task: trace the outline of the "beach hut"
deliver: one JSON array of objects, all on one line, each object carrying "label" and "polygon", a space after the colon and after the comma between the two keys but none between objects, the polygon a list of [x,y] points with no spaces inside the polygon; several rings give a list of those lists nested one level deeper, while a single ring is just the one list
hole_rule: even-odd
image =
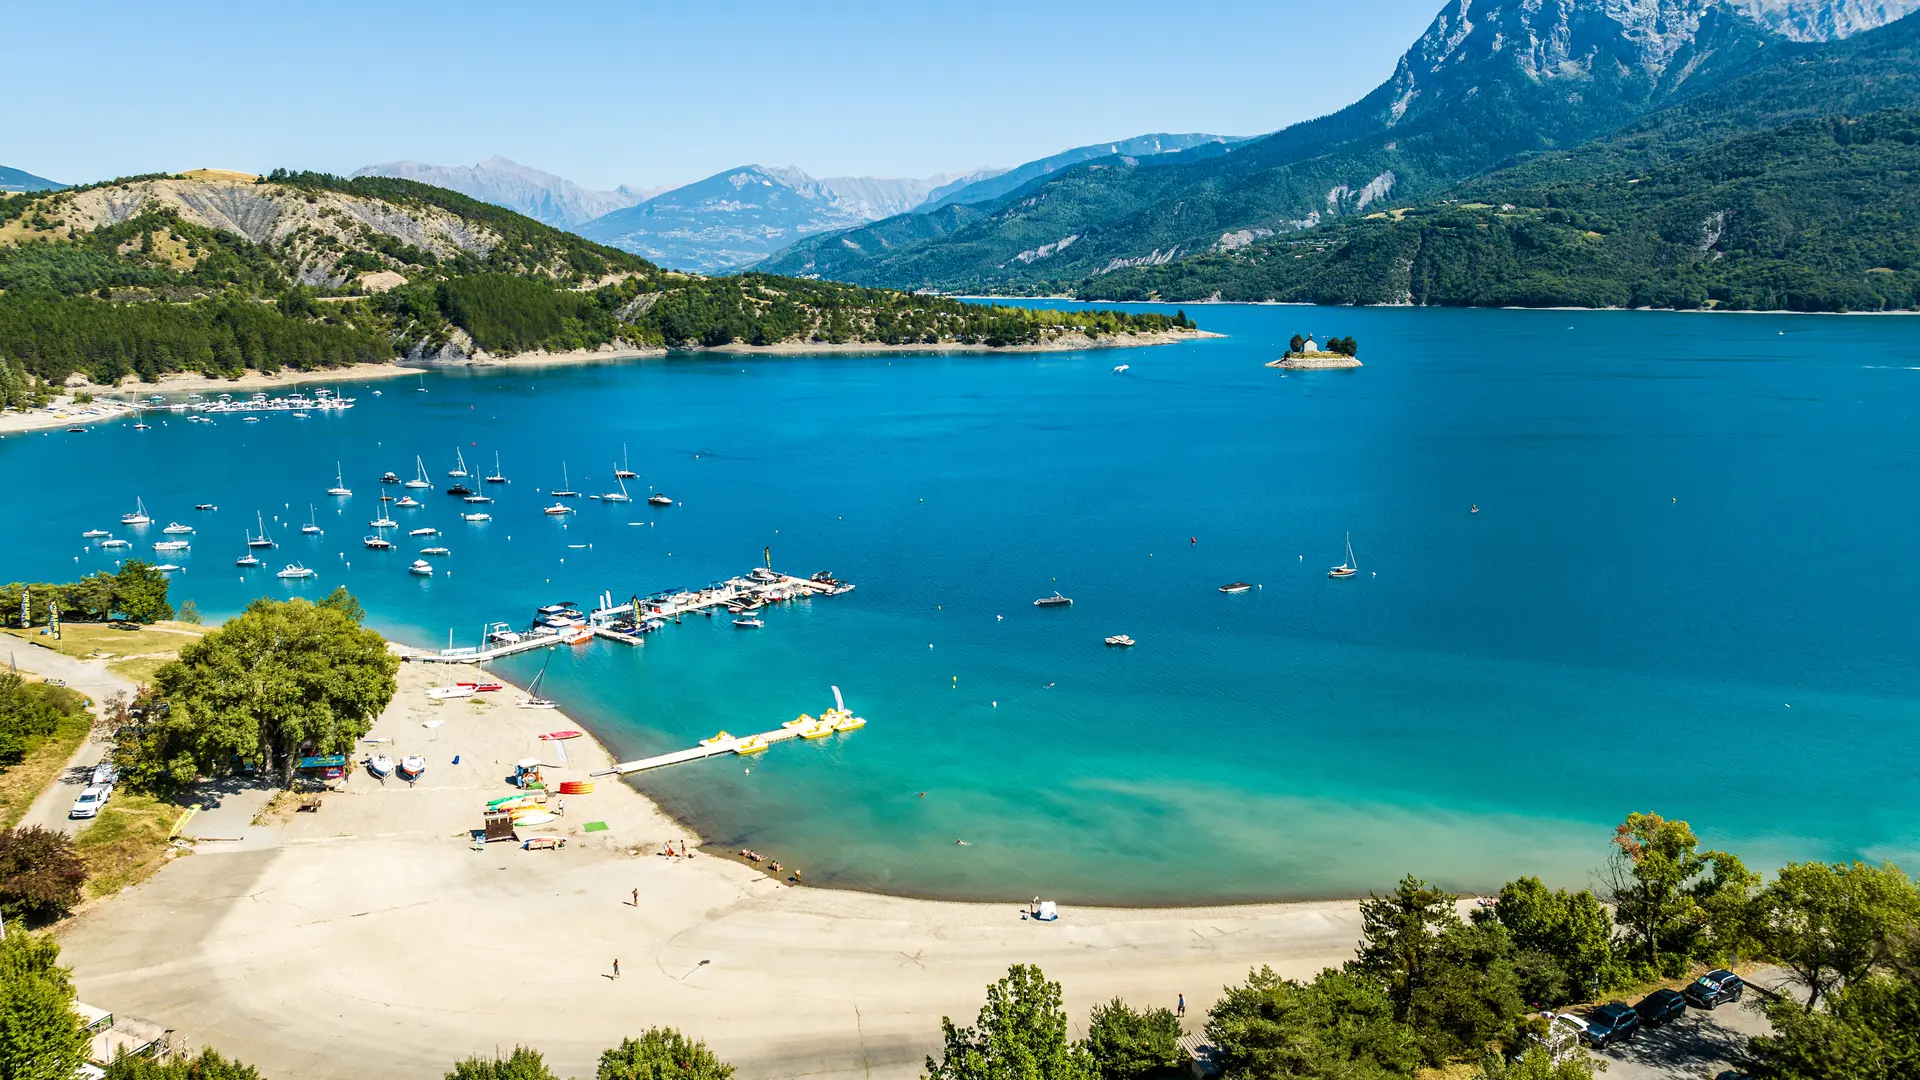
[{"label": "beach hut", "polygon": [[335,754],[302,757],[297,760],[295,770],[303,778],[325,781],[338,780],[345,776],[347,765],[346,755]]}]

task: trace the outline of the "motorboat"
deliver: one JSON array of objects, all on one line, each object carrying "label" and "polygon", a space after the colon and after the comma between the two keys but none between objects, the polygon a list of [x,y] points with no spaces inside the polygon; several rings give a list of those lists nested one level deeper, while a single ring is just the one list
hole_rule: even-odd
[{"label": "motorboat", "polygon": [[144,526],[150,524],[152,520],[145,509],[143,501],[136,497],[136,510],[121,516],[122,525],[137,526]]},{"label": "motorboat", "polygon": [[435,546],[421,549],[420,554],[424,556],[444,556],[450,554],[450,549],[440,546]]},{"label": "motorboat", "polygon": [[242,422],[247,423],[256,423],[260,422],[260,418],[256,416],[244,416]]},{"label": "motorboat", "polygon": [[650,505],[659,506],[670,506],[674,503],[670,497],[662,493],[655,493],[646,500]]},{"label": "motorboat", "polygon": [[395,502],[394,496],[382,493],[379,497],[379,501],[383,503],[391,503]]},{"label": "motorboat", "polygon": [[183,568],[177,564],[163,563],[153,567],[154,570],[161,573],[170,573],[179,571]]},{"label": "motorboat", "polygon": [[258,536],[248,534],[246,543],[249,548],[264,549],[273,548],[277,546],[265,530],[263,514],[257,512],[257,521],[260,531]]},{"label": "motorboat", "polygon": [[152,547],[157,552],[166,552],[190,550],[190,542],[185,540],[174,540],[157,542]]},{"label": "motorboat", "polygon": [[491,516],[486,513],[461,514],[463,520],[470,523],[481,523],[491,521]]},{"label": "motorboat", "polygon": [[410,496],[403,496],[393,504],[399,508],[417,508],[423,505],[420,501]]},{"label": "motorboat", "polygon": [[1106,645],[1110,647],[1132,647],[1137,643],[1128,635],[1120,634],[1107,637],[1104,640]]},{"label": "motorboat", "polygon": [[555,505],[549,507],[544,510],[544,514],[554,516],[570,514],[576,512],[574,508],[557,502]]},{"label": "motorboat", "polygon": [[389,471],[383,473],[378,481],[383,484],[396,484],[400,483],[400,479],[397,474]]},{"label": "motorboat", "polygon": [[82,533],[83,538],[88,539],[97,539],[110,537],[110,532],[106,530],[92,529]]},{"label": "motorboat", "polygon": [[469,496],[474,494],[473,490],[469,488],[462,482],[457,482],[445,490],[447,495],[461,497]]},{"label": "motorboat", "polygon": [[468,476],[468,474],[464,459],[457,447],[456,449],[456,468],[448,471],[447,475],[451,478],[462,479]]},{"label": "motorboat", "polygon": [[127,540],[115,538],[109,538],[101,541],[101,547],[110,549],[131,548],[131,542]]},{"label": "motorboat", "polygon": [[1328,578],[1347,578],[1357,575],[1357,562],[1352,549],[1350,533],[1348,532],[1346,542],[1346,560],[1341,564],[1331,568],[1328,573]]},{"label": "motorboat", "polygon": [[305,411],[301,410],[290,413],[293,417],[303,419],[310,418],[310,414]]},{"label": "motorboat", "polygon": [[403,778],[410,781],[415,780],[424,773],[426,762],[423,756],[415,754],[402,758],[398,766],[398,771]]},{"label": "motorboat", "polygon": [[780,575],[773,571],[768,567],[755,567],[750,570],[748,575],[749,579],[757,583],[768,584],[780,581]]},{"label": "motorboat", "polygon": [[150,430],[151,425],[143,423],[136,423],[133,427],[134,430]]},{"label": "motorboat", "polygon": [[194,506],[195,511],[217,511],[217,505],[210,503],[199,503]]},{"label": "motorboat", "polygon": [[416,559],[409,567],[409,573],[421,576],[432,576],[434,572],[434,568],[429,562],[424,559]]},{"label": "motorboat", "polygon": [[283,579],[301,579],[313,577],[316,572],[297,563],[287,564],[283,570],[277,572],[276,577]]},{"label": "motorboat", "polygon": [[392,519],[383,515],[382,517],[376,519],[370,520],[369,526],[377,529],[396,528],[398,523]]},{"label": "motorboat", "polygon": [[382,536],[377,535],[369,536],[363,538],[363,545],[369,549],[382,550],[391,549],[392,543]]},{"label": "motorboat", "polygon": [[422,527],[410,531],[408,536],[418,537],[438,535],[439,531],[436,527]]},{"label": "motorboat", "polygon": [[1255,587],[1252,583],[1241,581],[1236,581],[1219,587],[1219,591],[1226,594],[1234,594],[1243,593],[1249,591]]},{"label": "motorboat", "polygon": [[856,587],[855,584],[848,582],[842,582],[829,589],[826,595],[833,596],[843,595],[854,591]]},{"label": "motorboat", "polygon": [[552,490],[549,494],[558,498],[569,498],[578,497],[580,493],[570,488],[566,465],[563,461],[563,484],[561,489]]},{"label": "motorboat", "polygon": [[310,522],[302,527],[301,532],[306,535],[322,535],[324,530],[317,525],[317,520],[312,506],[310,503]]},{"label": "motorboat", "polygon": [[472,684],[429,688],[427,695],[430,699],[441,700],[469,697],[476,693]]},{"label": "motorboat", "polygon": [[384,754],[376,754],[369,757],[366,762],[366,766],[370,774],[376,778],[383,780],[394,772],[395,764],[392,758]]},{"label": "motorboat", "polygon": [[416,460],[416,474],[415,478],[405,481],[404,486],[410,489],[427,489],[433,485],[427,478],[423,462],[417,455]]},{"label": "motorboat", "polygon": [[162,530],[163,534],[174,535],[194,533],[195,528],[175,522],[172,522]]},{"label": "motorboat", "polygon": [[336,462],[336,484],[327,490],[327,496],[346,497],[352,494],[351,490],[344,485],[344,479],[339,462]]},{"label": "motorboat", "polygon": [[1034,607],[1060,607],[1069,606],[1073,603],[1072,599],[1067,597],[1056,591],[1052,596],[1040,598],[1032,602]]},{"label": "motorboat", "polygon": [[498,452],[496,452],[496,467],[493,473],[484,478],[485,483],[504,483],[508,482],[506,477],[502,474]]},{"label": "motorboat", "polygon": [[756,629],[763,628],[765,624],[763,620],[752,616],[744,616],[733,620],[733,624],[736,628],[743,629]]}]

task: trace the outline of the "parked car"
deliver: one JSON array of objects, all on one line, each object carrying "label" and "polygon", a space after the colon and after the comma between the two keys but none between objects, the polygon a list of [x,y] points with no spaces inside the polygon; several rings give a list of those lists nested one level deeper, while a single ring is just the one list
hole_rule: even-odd
[{"label": "parked car", "polygon": [[1586,1040],[1587,1024],[1579,1018],[1568,1014],[1548,1011],[1539,1014],[1546,1023],[1545,1032],[1537,1037],[1526,1040],[1523,1044],[1508,1051],[1510,1060],[1517,1060],[1535,1043],[1544,1046],[1548,1053],[1550,1060],[1556,1064],[1570,1057],[1584,1052],[1581,1048]]},{"label": "parked car", "polygon": [[1604,1004],[1596,1008],[1588,1015],[1586,1036],[1588,1043],[1597,1049],[1631,1039],[1640,1027],[1639,1013],[1625,1003],[1616,1001]]},{"label": "parked car", "polygon": [[117,768],[109,761],[102,761],[95,766],[92,775],[91,783],[95,785],[104,785],[111,786],[117,784]]},{"label": "parked car", "polygon": [[1723,969],[1715,969],[1689,983],[1683,992],[1689,1004],[1702,1009],[1713,1009],[1723,1002],[1738,1002],[1744,995],[1744,982],[1736,973]]},{"label": "parked car", "polygon": [[1639,1016],[1642,1026],[1649,1028],[1657,1028],[1674,1018],[1685,1013],[1687,1005],[1686,997],[1678,991],[1664,988],[1654,991],[1634,1005],[1634,1010]]},{"label": "parked car", "polygon": [[69,818],[94,818],[110,798],[112,789],[109,785],[88,785],[78,797],[70,810]]}]

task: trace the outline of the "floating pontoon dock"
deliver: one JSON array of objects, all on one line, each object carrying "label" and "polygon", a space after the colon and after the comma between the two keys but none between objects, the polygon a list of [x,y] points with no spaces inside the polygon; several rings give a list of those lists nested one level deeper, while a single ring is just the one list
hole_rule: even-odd
[{"label": "floating pontoon dock", "polygon": [[[831,722],[829,716],[844,720],[852,716],[846,709],[838,686],[833,686],[835,708],[823,717],[814,719],[812,724],[803,724],[796,720],[774,730],[754,735],[713,740],[687,749],[616,764],[610,768],[592,773],[591,776],[625,775],[736,752],[743,746],[753,747],[755,753],[774,743],[803,737],[803,732],[820,730],[814,725]],[[833,734],[844,734],[864,726],[866,721],[856,719],[854,728],[845,729],[835,728]]]}]

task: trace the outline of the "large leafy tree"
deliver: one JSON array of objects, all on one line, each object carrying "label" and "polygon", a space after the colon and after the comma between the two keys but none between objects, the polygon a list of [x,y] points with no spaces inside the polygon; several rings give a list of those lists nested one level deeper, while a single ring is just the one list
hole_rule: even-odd
[{"label": "large leafy tree", "polygon": [[1496,923],[1466,924],[1458,915],[1455,896],[1408,875],[1390,895],[1374,895],[1360,905],[1365,939],[1348,970],[1377,982],[1394,1006],[1394,1018],[1417,1031],[1426,1060],[1435,1066],[1464,1053],[1479,1054],[1491,1043],[1509,1038],[1524,1007],[1512,962],[1513,944],[1505,929]]},{"label": "large leafy tree", "polygon": [[1634,813],[1615,829],[1614,850],[1607,872],[1617,922],[1624,928],[1637,959],[1655,970],[1678,972],[1690,956],[1714,950],[1732,953],[1744,942],[1747,903],[1758,881],[1735,856],[1719,851],[1700,851],[1698,840],[1687,822],[1666,819],[1656,813]]},{"label": "large leafy tree", "polygon": [[542,1055],[532,1048],[517,1045],[510,1054],[503,1058],[497,1055],[490,1058],[475,1056],[456,1063],[446,1075],[446,1080],[559,1080],[544,1063]]},{"label": "large leafy tree", "polygon": [[926,1076],[932,1080],[1094,1080],[1097,1075],[1090,1053],[1068,1038],[1068,1024],[1059,983],[1048,981],[1036,965],[1013,965],[1006,976],[988,987],[986,1002],[972,1027],[957,1027],[949,1017],[942,1020],[944,1043],[941,1059],[926,1059]]},{"label": "large leafy tree", "polygon": [[112,603],[115,612],[135,622],[148,623],[172,619],[175,612],[167,600],[168,582],[165,575],[144,561],[135,559],[124,562],[115,575]]},{"label": "large leafy tree", "polygon": [[1102,1080],[1152,1080],[1170,1076],[1181,1068],[1182,1054],[1177,1042],[1182,1033],[1180,1021],[1171,1010],[1162,1007],[1144,1011],[1135,1010],[1117,997],[1107,1004],[1095,1006],[1091,1014],[1086,1045]]},{"label": "large leafy tree", "polygon": [[1508,932],[1516,949],[1515,966],[1538,973],[1527,986],[1529,1000],[1553,1005],[1614,983],[1610,915],[1588,889],[1571,894],[1564,890],[1550,891],[1535,877],[1524,877],[1508,883],[1501,890],[1493,916]]},{"label": "large leafy tree", "polygon": [[1348,963],[1349,969],[1379,982],[1393,1004],[1395,1020],[1409,1022],[1416,994],[1430,983],[1441,933],[1459,922],[1454,895],[1407,874],[1392,893],[1382,896],[1374,893],[1360,905],[1364,939],[1355,960]]},{"label": "large leafy tree", "polygon": [[348,752],[393,697],[398,661],[379,634],[364,628],[337,605],[318,606],[301,599],[282,602],[262,598],[218,630],[183,648],[179,659],[159,669],[155,681],[170,707],[166,716],[152,719],[134,741],[130,779],[149,786],[186,783],[197,773],[221,774],[245,757],[268,760],[290,786],[295,761],[303,752],[338,753]]},{"label": "large leafy tree", "polygon": [[7,926],[0,940],[0,1080],[68,1080],[85,1060],[87,1045],[73,1010],[75,995],[67,970],[58,964],[59,948],[50,935],[32,934],[16,926]]},{"label": "large leafy tree", "polygon": [[1774,1032],[1753,1039],[1744,1063],[1746,1072],[1757,1080],[1912,1080],[1920,1076],[1920,969],[1912,962],[1920,957],[1920,941],[1908,940],[1905,959],[1896,958],[1885,971],[1876,972],[1831,993],[1824,1010],[1807,1010],[1785,995],[1768,1003],[1765,1010]]},{"label": "large leafy tree", "polygon": [[1286,1077],[1313,1080],[1381,1080],[1411,1076],[1421,1061],[1420,1041],[1413,1029],[1395,1019],[1395,1004],[1374,980],[1350,973],[1328,970],[1308,984],[1283,979],[1265,967],[1250,973],[1246,984],[1229,987],[1210,1012],[1205,1031],[1223,1071],[1223,1080],[1281,1080]]},{"label": "large leafy tree", "polygon": [[652,1028],[638,1038],[629,1038],[602,1053],[596,1072],[597,1080],[730,1080],[734,1071],[732,1066],[720,1060],[702,1041],[689,1038],[672,1028]]},{"label": "large leafy tree", "polygon": [[0,918],[42,922],[63,916],[78,903],[87,872],[84,862],[74,850],[71,839],[63,833],[36,826],[0,831]]},{"label": "large leafy tree", "polygon": [[1761,890],[1754,906],[1754,929],[1767,955],[1790,968],[1810,991],[1805,1008],[1810,1012],[1822,997],[1862,978],[1888,958],[1891,947],[1920,927],[1920,891],[1898,868],[1855,862],[1848,864],[1802,863],[1783,866],[1775,880]]}]

